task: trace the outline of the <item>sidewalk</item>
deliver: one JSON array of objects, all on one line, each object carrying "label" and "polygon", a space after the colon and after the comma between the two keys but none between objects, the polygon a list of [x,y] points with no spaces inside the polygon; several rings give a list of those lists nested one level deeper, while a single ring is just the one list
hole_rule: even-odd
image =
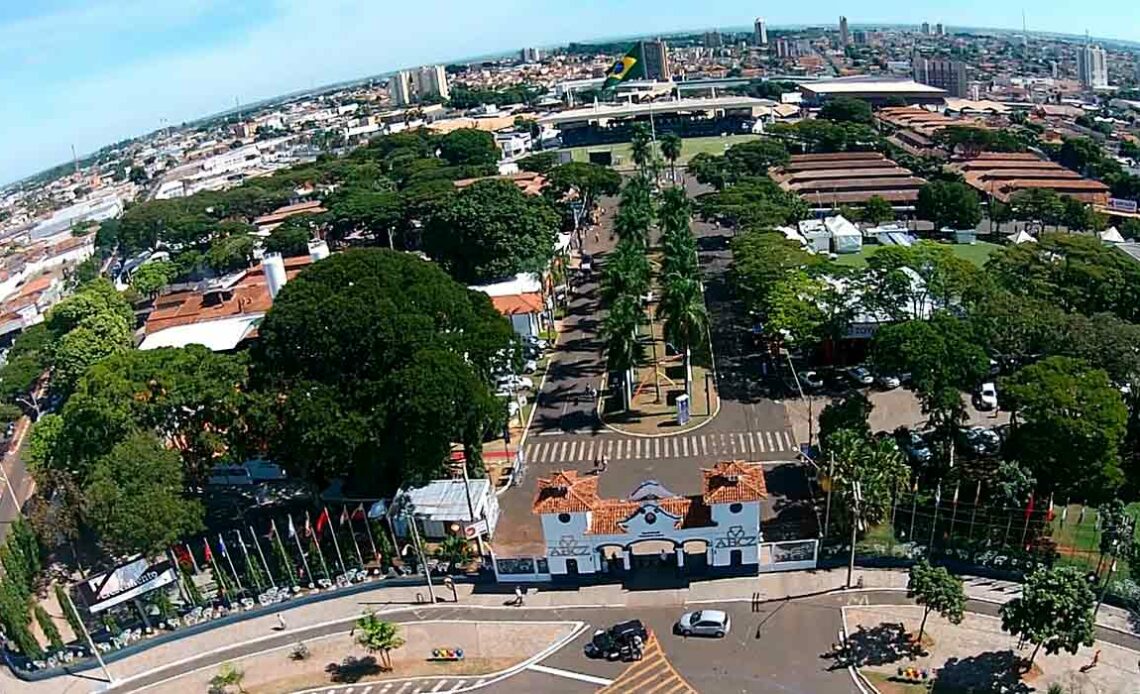
[{"label": "sidewalk", "polygon": [[[529,588],[525,609],[563,609],[577,607],[662,607],[733,601],[750,601],[757,592],[762,602],[841,590],[846,578],[846,569],[778,573],[696,582],[686,588],[651,591],[627,591],[619,584],[587,586],[572,590],[551,589],[543,585]],[[165,665],[275,635],[276,618],[273,613],[168,643],[108,665],[116,678],[131,677]],[[416,608],[400,618],[429,618],[432,609],[428,604],[417,607],[417,594],[427,595],[425,586],[386,586],[379,582],[374,590],[282,611],[290,630],[354,619],[367,610],[382,611],[389,608]],[[61,677],[31,684],[15,679],[6,668],[0,676],[0,690],[6,694],[61,692],[71,693],[88,692],[100,686],[101,674],[96,668],[72,677]],[[965,583],[967,595],[972,599],[1003,603],[1020,593],[1019,584],[967,576]],[[858,569],[853,580],[865,590],[905,590],[908,573],[898,570]],[[484,585],[457,584],[460,607],[502,608],[507,592],[473,592]],[[1106,605],[1101,608],[1097,622],[1100,626],[1133,634],[1140,634],[1131,624],[1127,611]],[[437,588],[437,595],[450,599],[450,590]]]}]

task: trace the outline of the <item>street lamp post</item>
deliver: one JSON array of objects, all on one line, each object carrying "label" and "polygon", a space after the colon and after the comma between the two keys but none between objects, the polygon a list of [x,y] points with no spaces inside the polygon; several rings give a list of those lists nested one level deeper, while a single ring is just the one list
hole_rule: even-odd
[{"label": "street lamp post", "polygon": [[397,498],[396,502],[398,513],[406,519],[410,527],[414,546],[424,570],[429,597],[432,604],[436,604],[436,599],[430,571],[416,525],[415,508],[406,494]]},{"label": "street lamp post", "polygon": [[83,619],[81,618],[71,597],[68,590],[60,591],[65,597],[70,607],[71,612],[76,615],[84,636],[92,652],[104,674],[109,684],[113,685],[116,681],[108,668],[91,636]]},{"label": "street lamp post", "polygon": [[846,588],[851,589],[855,561],[857,534],[861,521],[861,517],[860,508],[862,499],[860,482],[856,481],[853,483],[852,496],[852,521],[850,554],[846,579]]},{"label": "street lamp post", "polygon": [[807,401],[808,405],[808,445],[810,450],[813,444],[814,425],[813,398],[809,395],[805,395],[803,388],[791,358],[790,351],[781,347],[781,351],[786,358],[801,399]]}]

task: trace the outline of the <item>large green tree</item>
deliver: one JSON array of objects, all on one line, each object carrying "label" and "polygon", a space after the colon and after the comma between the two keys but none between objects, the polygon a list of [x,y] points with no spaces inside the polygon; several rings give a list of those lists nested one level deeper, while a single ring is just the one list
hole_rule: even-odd
[{"label": "large green tree", "polygon": [[872,123],[872,112],[869,103],[860,99],[848,97],[837,97],[828,100],[821,109],[819,114],[820,118],[838,122],[844,122],[859,123],[868,125]]},{"label": "large green tree", "polygon": [[932,612],[936,612],[953,624],[960,624],[963,619],[966,599],[962,581],[950,574],[948,570],[942,567],[933,567],[925,558],[912,566],[909,573],[907,595],[923,608],[923,617],[916,641],[921,644],[927,619]]},{"label": "large green tree", "polygon": [[424,250],[458,280],[467,284],[478,284],[505,278],[521,272],[541,272],[551,258],[560,216],[545,198],[525,194],[509,180],[488,180],[475,183],[448,200],[429,218],[424,233]]},{"label": "large green tree", "polygon": [[556,200],[560,200],[572,192],[576,192],[584,206],[589,210],[600,196],[617,194],[621,187],[621,175],[608,167],[592,163],[578,162],[569,162],[553,167],[547,175],[548,185],[544,193]]},{"label": "large green tree", "polygon": [[453,166],[470,166],[493,165],[499,160],[499,151],[495,143],[493,135],[489,132],[466,128],[455,130],[442,137],[439,144],[441,158]]},{"label": "large green tree", "polygon": [[[477,447],[485,431],[502,423],[502,411],[486,412],[491,374],[516,345],[510,325],[492,306],[489,298],[450,279],[438,266],[407,254],[375,249],[358,249],[337,254],[297,275],[282,290],[261,326],[254,364],[258,387],[264,395],[256,420],[263,424],[270,454],[299,476],[320,483],[344,475],[354,487],[374,493],[392,491],[405,482],[430,480],[444,472],[445,456],[440,455],[452,441]],[[433,375],[447,383],[418,383]],[[412,428],[408,416],[421,417]]]},{"label": "large green tree", "polygon": [[1075,654],[1081,646],[1090,646],[1094,643],[1095,625],[1093,610],[1094,595],[1082,570],[1076,567],[1038,567],[1023,584],[1021,595],[1001,606],[1002,629],[1018,637],[1021,642],[1034,644],[1034,649],[1025,668],[1030,670],[1039,651],[1043,645],[1048,655],[1064,651]]},{"label": "large green tree", "polygon": [[937,230],[946,228],[956,230],[973,230],[981,220],[982,212],[977,193],[965,183],[950,181],[931,181],[920,187],[916,207],[916,212],[920,218],[931,221]]},{"label": "large green tree", "polygon": [[117,555],[148,554],[162,550],[181,538],[202,529],[203,510],[199,502],[187,498],[179,455],[152,435],[140,432],[132,435],[116,445],[109,454],[97,462],[84,492],[91,524],[105,546]]},{"label": "large green tree", "polygon": [[1120,393],[1103,370],[1091,368],[1085,361],[1066,357],[1049,357],[1022,369],[1002,381],[1003,407],[1013,412],[1015,425],[1009,443],[1013,455],[1031,470],[1043,487],[1059,495],[1070,495],[1085,498],[1102,498],[1122,483],[1119,449],[1125,433],[1128,414]]}]

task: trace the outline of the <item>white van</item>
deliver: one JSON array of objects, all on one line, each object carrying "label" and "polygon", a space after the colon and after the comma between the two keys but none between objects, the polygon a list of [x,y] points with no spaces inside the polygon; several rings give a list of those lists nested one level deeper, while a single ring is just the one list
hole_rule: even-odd
[{"label": "white van", "polygon": [[246,486],[261,482],[283,480],[287,478],[285,471],[278,465],[263,459],[250,459],[239,465],[218,465],[211,470],[207,483],[211,485],[224,486]]}]

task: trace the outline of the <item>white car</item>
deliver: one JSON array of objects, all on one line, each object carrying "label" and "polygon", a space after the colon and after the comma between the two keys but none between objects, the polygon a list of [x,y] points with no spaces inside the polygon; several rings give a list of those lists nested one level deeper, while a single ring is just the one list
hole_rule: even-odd
[{"label": "white car", "polygon": [[874,379],[870,371],[863,367],[853,367],[848,372],[849,378],[857,385],[869,386],[873,384]]},{"label": "white car", "polygon": [[730,632],[731,624],[729,616],[725,612],[718,610],[700,610],[683,614],[674,627],[676,632],[686,637],[691,635],[710,636],[721,638]]},{"label": "white car", "polygon": [[986,411],[998,409],[998,401],[996,387],[993,382],[988,382],[982,384],[977,393],[975,399],[975,405],[977,409]]},{"label": "white car", "polygon": [[537,361],[533,359],[529,359],[524,362],[523,369],[524,373],[534,373],[537,369]]},{"label": "white car", "polygon": [[532,379],[526,376],[510,375],[506,375],[498,378],[497,385],[501,392],[506,391],[531,390],[535,387]]},{"label": "white car", "polygon": [[798,374],[798,378],[803,388],[810,390],[816,390],[820,389],[824,386],[824,382],[821,376],[815,371],[803,371]]},{"label": "white car", "polygon": [[891,374],[880,374],[875,378],[878,385],[885,390],[891,390],[899,387],[901,383],[899,378]]}]

